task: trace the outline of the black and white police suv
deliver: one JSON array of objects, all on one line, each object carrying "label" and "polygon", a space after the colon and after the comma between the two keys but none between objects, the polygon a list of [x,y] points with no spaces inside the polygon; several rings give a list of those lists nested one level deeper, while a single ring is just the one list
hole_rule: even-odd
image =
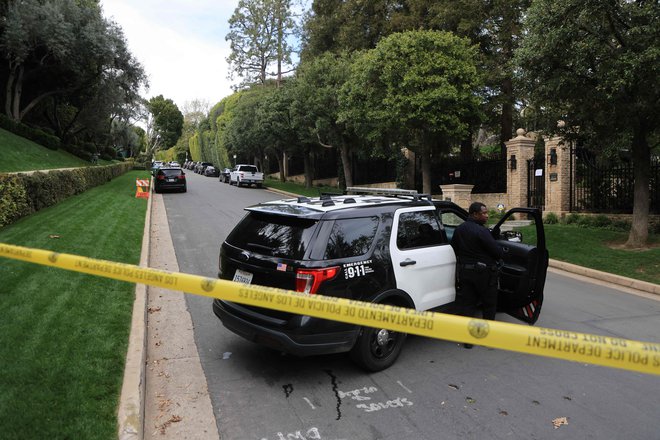
[{"label": "black and white police suv", "polygon": [[[316,198],[303,197],[263,203],[246,208],[248,213],[229,235],[220,250],[219,277],[223,279],[310,293],[425,310],[448,311],[455,299],[455,255],[449,243],[455,228],[467,218],[467,212],[452,202],[436,200],[413,191],[368,189],[372,194],[348,195],[326,195]],[[365,327],[219,300],[214,300],[213,309],[226,328],[247,339],[275,349],[301,356],[346,352],[362,367],[371,371],[379,371],[392,365],[401,351],[406,335],[388,330]],[[491,230],[504,249],[504,265],[501,269],[499,309],[531,325],[536,321],[541,309],[548,259],[541,213],[538,209],[513,208]],[[502,232],[502,224],[515,213],[525,215],[536,227],[524,243],[520,233]],[[348,193],[359,191],[349,187]]]}]

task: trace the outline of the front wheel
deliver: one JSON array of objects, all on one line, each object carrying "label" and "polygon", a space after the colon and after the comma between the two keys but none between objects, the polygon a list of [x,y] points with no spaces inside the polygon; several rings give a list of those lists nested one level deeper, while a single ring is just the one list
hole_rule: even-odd
[{"label": "front wheel", "polygon": [[351,359],[364,369],[375,372],[389,368],[396,360],[400,354],[407,334],[380,328],[363,327],[357,340],[350,353]]}]

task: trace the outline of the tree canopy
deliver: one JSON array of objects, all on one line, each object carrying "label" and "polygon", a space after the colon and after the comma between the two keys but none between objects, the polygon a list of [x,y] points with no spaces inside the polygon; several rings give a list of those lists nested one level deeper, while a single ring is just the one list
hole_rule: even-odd
[{"label": "tree canopy", "polygon": [[565,121],[567,127],[584,138],[590,138],[603,144],[627,144],[632,152],[635,180],[633,222],[628,242],[628,246],[639,246],[646,242],[648,234],[650,145],[658,139],[660,123],[660,83],[657,76],[660,71],[660,5],[657,1],[535,0],[530,8],[526,22],[527,32],[517,55],[522,74],[521,79],[536,106]]},{"label": "tree canopy", "polygon": [[[264,84],[269,77],[276,76],[278,84],[282,77],[282,69],[291,66],[291,57],[292,49],[289,44],[288,39],[295,29],[295,23],[292,18],[291,5],[291,0],[240,0],[238,5],[229,21],[230,31],[226,38],[230,42],[231,52],[226,61],[230,64],[230,71],[245,79],[244,84],[258,83]],[[274,63],[276,68],[274,73],[267,70],[272,67]]]},{"label": "tree canopy", "polygon": [[470,45],[469,41],[447,32],[427,31],[410,31],[391,35],[379,42],[375,49],[365,52],[353,65],[350,78],[342,90],[340,98],[343,108],[338,120],[354,125],[369,138],[376,140],[384,135],[402,147],[410,148],[422,156],[423,191],[431,194],[430,179],[430,155],[453,141],[459,141],[468,133],[470,125],[480,114],[480,101],[478,92],[482,84],[475,61],[477,49]]},{"label": "tree canopy", "polygon": [[122,31],[117,25],[103,18],[98,1],[53,0],[9,0],[0,4],[0,54],[4,62],[0,69],[0,83],[5,87],[2,96],[4,113],[11,119],[49,128],[65,142],[92,140],[102,144],[110,132],[111,120],[118,117],[128,121],[130,110],[139,99],[139,89],[147,83],[144,71],[128,50]]}]

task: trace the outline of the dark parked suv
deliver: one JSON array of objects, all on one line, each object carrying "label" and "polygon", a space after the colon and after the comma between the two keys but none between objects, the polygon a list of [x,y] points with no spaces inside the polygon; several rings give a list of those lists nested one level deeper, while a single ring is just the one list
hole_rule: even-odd
[{"label": "dark parked suv", "polygon": [[187,192],[187,184],[184,171],[179,167],[172,168],[166,167],[162,167],[155,171],[154,186],[154,190],[157,194],[165,190],[177,190],[181,192]]},{"label": "dark parked suv", "polygon": [[[449,242],[455,228],[468,217],[466,211],[451,202],[434,200],[427,196],[401,190],[389,190],[388,194],[354,195],[329,195],[311,199],[305,197],[263,203],[247,208],[248,213],[229,235],[220,250],[219,278],[291,290],[425,310],[448,311],[455,298],[455,255]],[[379,328],[364,327],[215,299],[212,309],[228,329],[252,341],[283,351],[302,356],[349,351],[356,362],[367,370],[379,371],[392,365],[400,353],[406,334]],[[500,278],[500,309],[531,325],[537,320],[541,307],[548,260],[541,214],[538,209],[514,208],[491,231],[505,249],[505,256]],[[514,213],[527,217],[535,224],[534,243],[522,242],[521,234],[501,233],[503,223]]]}]

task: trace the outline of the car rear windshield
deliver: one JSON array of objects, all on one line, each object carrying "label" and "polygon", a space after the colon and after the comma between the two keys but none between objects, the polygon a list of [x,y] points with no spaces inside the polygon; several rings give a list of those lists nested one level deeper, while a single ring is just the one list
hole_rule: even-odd
[{"label": "car rear windshield", "polygon": [[162,174],[168,177],[178,176],[178,175],[182,174],[183,171],[180,169],[160,169],[158,174]]},{"label": "car rear windshield", "polygon": [[240,169],[240,171],[247,172],[258,172],[258,170],[256,166],[241,166]]},{"label": "car rear windshield", "polygon": [[227,242],[232,245],[258,254],[282,257],[299,260],[303,259],[304,255],[311,244],[311,238],[317,224],[317,220],[304,219],[292,217],[251,212],[240,222],[227,238]]}]

